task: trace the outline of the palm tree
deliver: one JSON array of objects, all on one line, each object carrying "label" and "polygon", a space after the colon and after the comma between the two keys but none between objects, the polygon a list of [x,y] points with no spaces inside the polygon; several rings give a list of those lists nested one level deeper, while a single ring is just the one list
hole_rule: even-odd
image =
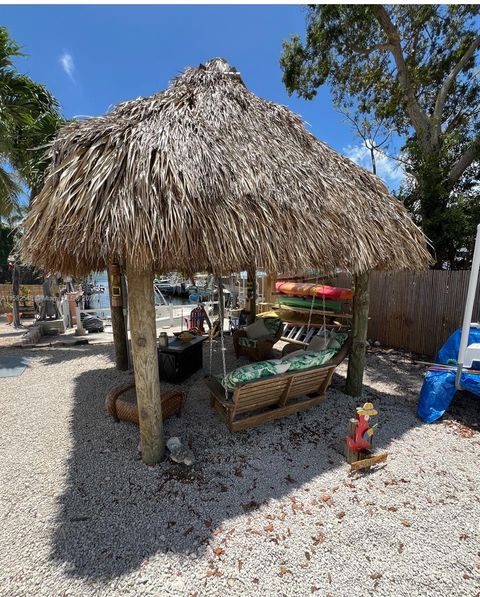
[{"label": "palm tree", "polygon": [[[22,194],[29,194],[29,200],[36,194],[41,186],[47,163],[45,159],[45,147],[53,138],[64,121],[59,113],[58,103],[44,86],[35,82],[27,76],[18,72],[13,63],[14,58],[22,56],[19,45],[10,38],[8,31],[5,27],[0,27],[0,217],[22,217],[22,207],[19,200]],[[14,327],[20,327],[18,300],[21,265],[17,260],[12,273],[12,288],[14,311]]]},{"label": "palm tree", "polygon": [[18,209],[20,195],[24,192],[22,184],[30,188],[39,186],[39,179],[43,173],[42,146],[49,142],[63,122],[59,114],[57,102],[45,87],[16,70],[13,61],[17,57],[22,56],[19,45],[11,39],[6,27],[0,27],[0,216],[6,216]]}]

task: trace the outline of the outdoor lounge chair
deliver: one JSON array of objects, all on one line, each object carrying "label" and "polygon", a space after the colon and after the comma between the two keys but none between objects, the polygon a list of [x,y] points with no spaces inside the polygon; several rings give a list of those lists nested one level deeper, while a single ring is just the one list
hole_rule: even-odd
[{"label": "outdoor lounge chair", "polygon": [[235,353],[237,358],[242,355],[248,356],[251,360],[258,361],[262,361],[272,357],[273,345],[280,340],[283,327],[281,319],[274,317],[265,317],[263,319],[266,326],[272,333],[257,339],[252,339],[248,338],[247,333],[245,329],[238,329],[233,332],[233,341]]},{"label": "outdoor lounge chair", "polygon": [[336,367],[329,363],[318,367],[281,374],[246,382],[237,386],[227,399],[225,395],[225,390],[219,381],[213,377],[209,377],[205,380],[210,392],[210,403],[225,421],[230,431],[238,431],[259,425],[269,421],[305,410],[322,402]]}]

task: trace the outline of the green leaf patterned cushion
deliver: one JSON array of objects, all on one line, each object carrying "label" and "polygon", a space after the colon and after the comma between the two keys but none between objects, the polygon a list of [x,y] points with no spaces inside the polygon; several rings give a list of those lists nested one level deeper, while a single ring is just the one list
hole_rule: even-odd
[{"label": "green leaf patterned cushion", "polygon": [[286,372],[289,368],[291,362],[281,359],[274,359],[253,363],[236,369],[225,376],[221,384],[228,390],[234,390],[238,384]]},{"label": "green leaf patterned cushion", "polygon": [[318,352],[307,352],[290,359],[290,366],[288,372],[305,369],[322,365],[334,357],[337,351],[333,349],[326,349]]},{"label": "green leaf patterned cushion", "polygon": [[238,345],[250,348],[255,348],[257,345],[257,340],[252,339],[245,336],[240,336],[238,339]]},{"label": "green leaf patterned cushion", "polygon": [[265,325],[265,326],[274,337],[277,333],[279,328],[282,323],[281,319],[277,317],[266,317],[262,319]]}]

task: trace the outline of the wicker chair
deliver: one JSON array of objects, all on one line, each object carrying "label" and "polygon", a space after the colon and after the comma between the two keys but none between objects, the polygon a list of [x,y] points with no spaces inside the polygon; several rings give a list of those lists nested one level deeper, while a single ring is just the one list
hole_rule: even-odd
[{"label": "wicker chair", "polygon": [[235,353],[237,357],[244,355],[255,361],[260,361],[271,358],[274,344],[280,340],[283,328],[282,321],[278,318],[273,317],[269,318],[263,318],[266,326],[272,331],[271,335],[262,337],[256,340],[248,339],[245,329],[235,330],[233,334],[233,341]]}]

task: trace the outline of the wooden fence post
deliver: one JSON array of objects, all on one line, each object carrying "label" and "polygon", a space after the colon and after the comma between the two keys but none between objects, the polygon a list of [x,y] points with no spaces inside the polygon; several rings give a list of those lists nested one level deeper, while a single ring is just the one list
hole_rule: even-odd
[{"label": "wooden fence post", "polygon": [[156,341],[156,329],[153,284],[153,265],[139,267],[127,258],[128,300],[129,306],[134,372],[137,402],[139,415],[140,439],[142,458],[146,464],[155,464],[161,461],[164,453],[164,438],[161,406],[158,361]]},{"label": "wooden fence post", "polygon": [[114,343],[116,364],[117,369],[122,370],[127,370],[129,365],[128,360],[128,349],[127,345],[128,339],[123,312],[123,297],[121,277],[121,272],[119,264],[115,262],[110,262],[108,269],[108,276],[112,327]]},{"label": "wooden fence post", "polygon": [[363,380],[366,358],[366,348],[368,324],[369,302],[369,280],[370,272],[354,275],[353,319],[352,330],[352,345],[350,354],[348,360],[348,368],[345,392],[349,395],[356,397],[361,396],[363,385]]}]

